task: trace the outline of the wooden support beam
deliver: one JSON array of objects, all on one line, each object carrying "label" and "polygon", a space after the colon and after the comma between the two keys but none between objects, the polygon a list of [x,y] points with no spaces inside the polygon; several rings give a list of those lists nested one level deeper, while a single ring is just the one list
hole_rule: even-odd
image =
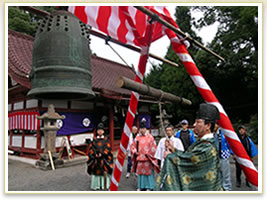
[{"label": "wooden support beam", "polygon": [[151,96],[156,98],[160,100],[161,101],[167,101],[171,102],[180,103],[183,105],[191,105],[192,103],[190,100],[174,95],[152,87],[142,84],[135,82],[135,81],[125,77],[120,77],[117,82],[117,85],[118,87],[127,89],[132,90],[139,93],[140,94]]}]

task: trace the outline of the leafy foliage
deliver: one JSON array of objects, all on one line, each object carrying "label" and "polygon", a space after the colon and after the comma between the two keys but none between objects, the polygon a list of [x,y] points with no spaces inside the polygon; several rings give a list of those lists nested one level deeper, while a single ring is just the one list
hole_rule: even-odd
[{"label": "leafy foliage", "polygon": [[252,115],[250,121],[248,125],[248,134],[251,138],[253,141],[253,142],[257,144],[258,142],[258,120],[257,115]]},{"label": "leafy foliage", "polygon": [[[201,42],[201,38],[198,38],[193,30],[193,27],[197,29],[214,24],[215,22],[219,22],[218,30],[214,39],[206,46],[225,58],[226,62],[224,63],[207,53],[191,45],[189,51],[200,71],[232,121],[237,122],[240,120],[245,123],[249,122],[252,115],[257,115],[258,91],[258,31],[258,18],[257,7],[249,6],[251,7],[227,7],[176,7],[176,13],[177,23],[182,30],[189,33],[192,37]],[[182,119],[187,118],[192,122],[194,119],[194,113],[198,106],[203,100],[180,61],[179,62],[178,58],[170,46],[165,57],[179,64],[181,68],[175,68],[166,64],[154,67],[148,75],[145,82],[153,87],[157,87],[167,92],[170,92],[176,95],[190,99],[193,103],[192,108],[182,108],[178,105],[167,105],[169,113],[174,115],[173,123],[176,123]],[[203,17],[196,21],[192,16],[193,11],[199,11],[203,12]]]},{"label": "leafy foliage", "polygon": [[8,7],[8,28],[16,31],[21,32],[34,36],[34,34],[36,27],[36,22],[32,22],[31,19],[30,14],[23,11],[15,7]]},{"label": "leafy foliage", "polygon": [[[29,35],[34,36],[38,21],[42,18],[43,17],[41,17],[18,8],[19,7],[14,7],[10,6],[9,8],[8,6],[8,28],[16,31],[25,33]],[[35,8],[46,11],[46,12],[51,13],[55,10],[56,10],[56,7],[52,6],[41,6],[37,7],[37,5]]]},{"label": "leafy foliage", "polygon": [[[226,63],[218,62],[213,58],[206,58],[204,52],[199,52],[197,60],[197,63],[203,74],[211,86],[215,94],[223,106],[230,117],[235,120],[241,119],[245,121],[249,121],[251,115],[257,113],[258,92],[258,88],[257,84],[258,80],[258,32],[257,7],[197,7],[192,10],[199,9],[204,13],[204,17],[199,20],[199,29],[207,24],[213,24],[216,20],[220,23],[217,34],[209,46],[209,47],[226,59]],[[209,63],[205,65],[204,63]]]}]

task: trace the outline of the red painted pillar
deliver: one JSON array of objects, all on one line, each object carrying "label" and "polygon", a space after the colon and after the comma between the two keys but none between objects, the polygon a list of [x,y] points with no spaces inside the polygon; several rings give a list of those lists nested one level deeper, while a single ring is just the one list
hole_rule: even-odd
[{"label": "red painted pillar", "polygon": [[22,130],[22,139],[21,152],[22,157],[24,153],[22,152],[24,152],[25,138],[25,130]]},{"label": "red painted pillar", "polygon": [[93,131],[94,137],[98,136],[97,135],[96,130],[96,127]]},{"label": "red painted pillar", "polygon": [[11,130],[9,131],[10,135],[9,133],[10,141],[9,147],[10,145],[12,148],[12,142],[13,134],[13,130]]},{"label": "red painted pillar", "polygon": [[114,117],[113,108],[114,107],[110,106],[109,111],[109,127],[110,141],[111,147],[113,150],[114,144]]},{"label": "red painted pillar", "polygon": [[36,139],[36,158],[39,158],[40,157],[41,149],[41,139],[40,130],[37,130]]}]

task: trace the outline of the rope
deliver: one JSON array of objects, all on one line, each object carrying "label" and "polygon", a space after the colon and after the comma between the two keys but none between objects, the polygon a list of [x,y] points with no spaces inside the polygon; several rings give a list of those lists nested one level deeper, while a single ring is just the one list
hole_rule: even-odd
[{"label": "rope", "polygon": [[129,65],[128,64],[122,57],[109,43],[109,42],[111,39],[111,38],[109,35],[105,40],[105,44],[109,46],[111,49],[112,51],[113,49],[113,52],[117,54],[117,55],[125,64],[126,65],[129,67],[131,66]]},{"label": "rope", "polygon": [[159,103],[158,101],[159,106],[160,118],[160,125],[162,130],[165,136],[165,131],[163,123],[163,119],[162,116],[163,118],[162,114],[163,116],[162,111],[161,101],[163,96],[163,92],[161,91],[160,90],[161,95],[160,93]]}]

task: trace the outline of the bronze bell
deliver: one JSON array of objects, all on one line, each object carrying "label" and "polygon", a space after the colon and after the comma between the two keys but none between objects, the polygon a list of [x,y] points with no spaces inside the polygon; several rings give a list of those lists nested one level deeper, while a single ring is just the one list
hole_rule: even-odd
[{"label": "bronze bell", "polygon": [[94,93],[92,90],[92,80],[90,56],[91,54],[90,47],[89,32],[87,26],[71,13],[63,10],[59,10],[46,17],[38,26],[34,42],[32,59],[31,84],[31,89],[27,95],[32,98],[41,99],[88,99],[94,97]]}]

